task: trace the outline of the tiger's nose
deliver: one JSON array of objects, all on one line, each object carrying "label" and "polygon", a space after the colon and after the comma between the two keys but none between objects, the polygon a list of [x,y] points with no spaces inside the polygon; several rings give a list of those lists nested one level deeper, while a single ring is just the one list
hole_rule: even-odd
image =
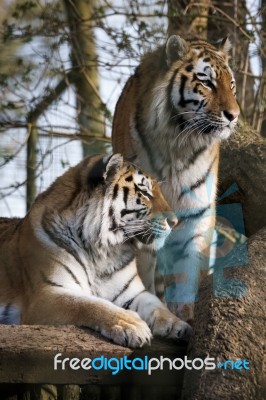
[{"label": "tiger's nose", "polygon": [[177,226],[178,222],[178,220],[176,216],[175,215],[174,213],[173,215],[169,216],[169,215],[167,216],[166,221],[168,224],[171,230],[172,229],[176,226]]},{"label": "tiger's nose", "polygon": [[236,119],[238,118],[239,114],[239,110],[229,110],[231,111],[224,110],[223,113],[226,119],[230,121],[228,122],[231,122]]}]

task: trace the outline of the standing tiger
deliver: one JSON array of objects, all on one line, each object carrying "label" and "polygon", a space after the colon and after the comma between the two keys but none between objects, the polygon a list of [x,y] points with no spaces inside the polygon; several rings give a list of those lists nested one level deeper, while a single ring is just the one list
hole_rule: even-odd
[{"label": "standing tiger", "polygon": [[[162,191],[171,207],[183,221],[179,229],[175,231],[164,250],[158,254],[158,266],[165,279],[165,296],[170,308],[185,320],[193,319],[193,303],[197,294],[199,270],[208,268],[213,228],[215,223],[215,206],[219,150],[220,142],[228,138],[234,129],[238,120],[239,108],[236,99],[236,88],[234,76],[228,64],[228,55],[231,45],[227,37],[215,46],[201,40],[185,40],[179,36],[173,35],[168,40],[166,45],[146,55],[134,73],[126,83],[116,107],[113,125],[113,146],[114,150],[152,174],[161,182]],[[154,290],[154,257],[146,251],[139,255],[139,270],[147,286]],[[146,274],[148,262],[150,274]]]},{"label": "standing tiger", "polygon": [[182,321],[170,312],[157,297],[146,290],[137,272],[135,255],[138,248],[156,242],[157,246],[162,247],[171,230],[177,223],[177,219],[162,195],[159,187],[155,180],[130,163],[124,161],[122,155],[116,154],[110,157],[98,155],[87,158],[61,176],[44,192],[38,196],[26,217],[22,219],[0,219],[0,303],[19,303],[22,314],[22,322],[28,324],[72,324],[89,327],[100,332],[104,336],[121,345],[133,347],[140,347],[149,341],[153,335],[178,339],[188,339],[191,329],[187,323]]}]

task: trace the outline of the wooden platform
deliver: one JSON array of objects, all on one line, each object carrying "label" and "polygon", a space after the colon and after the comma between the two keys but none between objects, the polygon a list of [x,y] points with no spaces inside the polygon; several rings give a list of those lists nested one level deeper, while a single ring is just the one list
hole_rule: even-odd
[{"label": "wooden platform", "polygon": [[113,357],[119,358],[125,356],[132,358],[139,357],[143,359],[146,355],[150,358],[163,356],[171,359],[184,357],[186,350],[186,346],[170,341],[153,340],[152,345],[135,351],[113,344],[98,334],[88,329],[82,329],[72,326],[62,326],[58,327],[48,326],[34,326],[0,325],[0,383],[39,383],[62,384],[111,384],[127,382],[157,383],[163,385],[173,383],[178,386],[182,380],[183,371],[169,371],[167,367],[162,371],[154,371],[149,377],[147,371],[122,371],[115,375],[110,371],[101,370],[97,371],[81,369],[77,370],[71,369],[67,362],[65,370],[61,368],[54,370],[54,358],[56,354],[61,353],[60,359],[67,358],[92,358],[103,356],[109,359]]}]

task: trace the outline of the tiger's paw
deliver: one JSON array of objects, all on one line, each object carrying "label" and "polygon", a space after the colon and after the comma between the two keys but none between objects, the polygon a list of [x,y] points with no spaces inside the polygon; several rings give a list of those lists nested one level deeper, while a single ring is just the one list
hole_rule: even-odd
[{"label": "tiger's paw", "polygon": [[193,325],[194,315],[194,311],[195,303],[187,303],[175,302],[171,303],[171,302],[166,304],[168,308],[171,312],[172,313],[181,319]]},{"label": "tiger's paw", "polygon": [[110,339],[115,343],[126,347],[137,348],[141,347],[146,344],[150,344],[152,337],[151,331],[146,322],[141,319],[138,314],[133,311],[129,310],[122,310],[115,315],[112,321],[112,325],[108,328],[101,331],[104,336]]},{"label": "tiger's paw", "polygon": [[148,323],[154,336],[172,338],[170,339],[175,339],[188,341],[192,333],[192,328],[187,322],[183,321],[170,312],[169,310],[165,309],[155,309],[152,313],[149,323]]}]

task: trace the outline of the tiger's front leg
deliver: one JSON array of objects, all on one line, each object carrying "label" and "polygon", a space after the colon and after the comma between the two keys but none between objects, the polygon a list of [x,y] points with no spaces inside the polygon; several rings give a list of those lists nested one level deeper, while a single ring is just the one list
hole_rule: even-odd
[{"label": "tiger's front leg", "polygon": [[183,321],[169,311],[165,305],[154,295],[146,291],[144,291],[138,295],[130,305],[129,308],[137,312],[143,320],[147,323],[151,330],[154,336],[171,338],[172,339],[176,339],[189,340],[192,332],[192,329],[190,325],[184,321]]},{"label": "tiger's front leg", "polygon": [[215,222],[215,209],[213,205],[211,209],[207,209],[203,216],[183,220],[178,229],[172,232],[171,237],[157,257],[159,269],[163,276],[165,289],[164,293],[168,308],[181,319],[193,324],[195,303],[198,298],[198,291],[201,281],[205,279],[210,271],[210,261],[215,259],[215,246],[213,243],[213,237]]},{"label": "tiger's front leg", "polygon": [[120,345],[134,348],[141,347],[145,344],[149,344],[152,337],[151,332],[145,321],[142,320],[137,313],[130,310],[126,310],[119,307],[107,300],[93,296],[88,296],[78,292],[74,293],[70,290],[61,288],[43,288],[32,298],[29,306],[23,310],[22,319],[22,323],[27,324],[44,324],[63,325],[68,324],[88,327],[99,332],[107,338]]}]

